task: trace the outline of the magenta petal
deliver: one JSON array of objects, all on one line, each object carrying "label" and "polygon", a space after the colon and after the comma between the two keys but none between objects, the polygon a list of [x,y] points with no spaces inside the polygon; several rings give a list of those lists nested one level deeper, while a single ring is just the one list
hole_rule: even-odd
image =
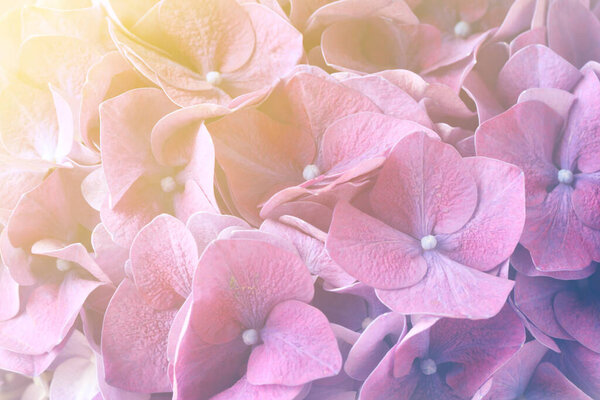
[{"label": "magenta petal", "polygon": [[596,210],[600,210],[600,174],[596,173],[597,174],[582,174],[578,175],[575,184],[574,190],[572,194],[572,200],[573,208],[578,218],[587,226],[595,230],[600,230],[600,213]]},{"label": "magenta petal", "polygon": [[146,393],[171,391],[171,386],[167,372],[167,348],[169,329],[176,313],[175,309],[160,311],[153,308],[146,304],[134,285],[129,279],[125,279],[118,288],[110,302],[103,322],[101,346],[107,383],[125,390]]},{"label": "magenta petal", "polygon": [[427,273],[421,281],[412,286],[395,290],[376,290],[377,294],[381,301],[393,310],[405,314],[426,314],[456,318],[465,318],[474,319],[489,318],[495,315],[500,311],[513,287],[514,282],[507,279],[496,277],[462,265],[440,254],[433,254],[427,257],[428,268]]},{"label": "magenta petal", "polygon": [[600,61],[600,23],[593,13],[584,6],[581,1],[573,0],[561,0],[553,2],[549,7],[547,25],[548,33],[548,43],[551,48],[578,68],[580,68],[588,61],[593,60]]},{"label": "magenta petal", "polygon": [[200,339],[186,322],[178,346],[174,366],[174,391],[176,398],[207,398],[220,392],[234,383],[242,375],[244,360],[248,357],[249,349],[239,337],[232,341],[216,345],[208,344]]},{"label": "magenta petal", "polygon": [[370,323],[352,347],[347,357],[344,367],[344,371],[351,377],[358,380],[365,380],[371,372],[383,358],[389,349],[387,344],[384,340],[388,334],[395,339],[403,336],[406,329],[406,317],[398,313],[391,312],[389,313],[381,314]]},{"label": "magenta petal", "polygon": [[303,385],[297,386],[275,385],[254,385],[249,382],[246,376],[244,376],[236,382],[233,386],[226,390],[211,398],[211,400],[293,400],[298,399],[297,395],[300,395],[303,389]]},{"label": "magenta petal", "polygon": [[342,360],[335,337],[327,319],[318,309],[304,303],[294,300],[289,300],[275,306],[271,311],[260,334],[263,343],[252,350],[248,363],[247,378],[250,383],[257,385],[269,385],[274,384],[292,386],[301,385],[322,378],[335,375],[341,370]]},{"label": "magenta petal", "polygon": [[[194,277],[193,288],[194,302],[192,306],[191,326],[201,339],[209,343],[223,343],[231,340],[240,334],[243,327],[260,329],[272,307],[283,301],[294,299],[307,302],[311,300],[314,294],[313,281],[308,270],[297,254],[261,240],[242,239],[216,240],[207,247],[202,256]],[[261,297],[255,294],[262,293]]]},{"label": "magenta petal", "polygon": [[538,366],[529,384],[529,387],[524,395],[527,399],[536,400],[560,400],[564,399],[575,400],[590,400],[592,399],[571,382],[551,363],[545,362]]},{"label": "magenta petal", "polygon": [[440,240],[440,250],[454,260],[464,265],[480,270],[489,270],[508,258],[514,250],[519,240],[525,221],[525,193],[524,176],[519,168],[507,163],[482,157],[465,158],[465,163],[473,174],[477,183],[478,195],[478,204],[473,216],[462,229]]},{"label": "magenta petal", "polygon": [[565,376],[593,399],[600,398],[600,353],[594,352],[574,341],[568,341],[561,344],[561,359],[560,367]]},{"label": "magenta petal", "polygon": [[371,286],[384,289],[393,289],[412,285],[420,281],[427,271],[427,265],[421,254],[421,249],[416,240],[405,234],[362,212],[345,202],[339,202],[335,209],[329,233],[326,244],[326,248],[333,260],[352,276]]},{"label": "magenta petal", "polygon": [[465,397],[472,396],[482,383],[501,365],[512,357],[522,346],[526,338],[526,334],[524,326],[520,319],[510,306],[506,305],[497,315],[489,319],[476,321],[445,319],[438,322],[431,328],[430,339],[429,356],[438,363],[451,362],[460,363],[460,368],[450,371],[446,377],[446,383],[454,389],[455,393]]},{"label": "magenta petal", "polygon": [[552,302],[555,295],[562,290],[567,289],[566,282],[544,277],[538,277],[534,278],[525,276],[517,273],[514,296],[515,305],[524,313],[527,318],[546,334],[556,338],[566,339],[570,339],[570,335],[564,330],[555,318]]},{"label": "magenta petal", "polygon": [[584,299],[584,294],[569,290],[565,290],[556,294],[553,300],[554,311],[556,319],[562,328],[577,341],[591,350],[600,353],[600,306],[596,299]]},{"label": "magenta petal", "polygon": [[598,102],[597,94],[600,90],[600,81],[595,72],[589,70],[584,73],[584,79],[579,83],[574,92],[577,99],[572,108],[564,132],[561,145],[561,167],[571,169],[578,169],[583,172],[591,173],[600,170],[600,135],[600,127],[598,120],[600,113],[600,102]]},{"label": "magenta petal", "polygon": [[[528,386],[529,382],[542,358],[548,349],[535,340],[534,340],[523,345],[523,347],[491,377],[491,386],[482,398],[488,400],[506,398],[517,398],[524,393]],[[480,393],[484,391],[482,387]]]},{"label": "magenta petal", "polygon": [[140,294],[148,305],[158,310],[164,310],[180,305],[187,296],[191,293],[192,277],[198,262],[198,250],[194,238],[183,223],[172,216],[163,214],[157,217],[140,231],[133,242],[131,247],[130,256],[133,278]]},{"label": "magenta petal", "polygon": [[432,137],[438,138],[434,132],[414,122],[388,116],[383,114],[367,112],[361,112],[338,119],[328,127],[323,136],[321,147],[320,164],[324,170],[331,174],[346,171],[353,167],[361,161],[385,155],[402,139],[413,132],[423,132]]},{"label": "magenta petal", "polygon": [[[514,164],[521,168],[525,174],[526,185],[527,207],[541,203],[547,195],[546,188],[556,181],[557,170],[552,161],[555,144],[563,124],[562,118],[549,107],[538,101],[519,103],[506,112],[483,123],[476,131],[475,140],[477,155],[495,158]],[[535,114],[537,118],[530,118]]]},{"label": "magenta petal", "polygon": [[419,239],[430,234],[451,233],[464,226],[472,215],[477,205],[477,186],[466,165],[462,161],[460,154],[451,146],[440,141],[428,137],[423,133],[415,133],[401,140],[395,147],[384,165],[370,194],[370,203],[376,215],[390,225]]},{"label": "magenta petal", "polygon": [[531,45],[515,53],[504,66],[498,76],[497,86],[506,104],[511,105],[516,102],[520,93],[527,89],[534,88],[555,88],[570,91],[581,78],[582,74],[575,67],[545,46],[539,45]]}]

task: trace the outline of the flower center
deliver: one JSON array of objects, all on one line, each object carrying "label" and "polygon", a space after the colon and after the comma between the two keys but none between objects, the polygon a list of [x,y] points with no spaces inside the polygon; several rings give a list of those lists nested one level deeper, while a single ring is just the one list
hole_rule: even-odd
[{"label": "flower center", "polygon": [[373,321],[373,319],[369,317],[367,317],[362,321],[361,326],[363,330],[367,328]]},{"label": "flower center", "polygon": [[221,74],[217,71],[211,71],[206,74],[206,81],[210,84],[214,86],[220,85],[222,82],[222,78]]},{"label": "flower center", "polygon": [[561,183],[569,185],[573,182],[573,172],[567,169],[562,169],[558,171],[558,181]]},{"label": "flower center", "polygon": [[169,193],[175,190],[177,186],[177,184],[173,177],[169,176],[162,178],[160,182],[161,188],[165,193]]},{"label": "flower center", "polygon": [[426,359],[422,359],[420,362],[420,368],[423,374],[427,375],[431,375],[436,373],[437,371],[437,366],[434,360],[428,358]]},{"label": "flower center", "polygon": [[254,345],[258,343],[260,339],[260,335],[258,331],[254,329],[246,329],[242,334],[242,339],[244,343],[248,346],[250,346]]},{"label": "flower center", "polygon": [[59,271],[64,272],[65,272],[71,269],[72,267],[71,262],[61,259],[57,259],[56,262],[56,267]]},{"label": "flower center", "polygon": [[468,22],[460,20],[455,26],[454,29],[454,33],[457,37],[464,38],[468,37],[471,33],[471,26]]},{"label": "flower center", "polygon": [[432,235],[426,235],[428,236],[424,236],[421,240],[421,245],[424,251],[425,250],[431,250],[436,248],[437,244],[437,239]]},{"label": "flower center", "polygon": [[311,180],[319,176],[321,173],[318,167],[319,166],[317,166],[313,164],[310,164],[306,166],[305,167],[302,174],[304,179],[307,180]]}]

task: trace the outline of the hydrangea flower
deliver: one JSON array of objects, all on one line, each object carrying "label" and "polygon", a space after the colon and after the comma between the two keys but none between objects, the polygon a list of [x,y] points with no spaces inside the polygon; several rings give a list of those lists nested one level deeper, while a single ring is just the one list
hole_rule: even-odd
[{"label": "hydrangea flower", "polygon": [[263,235],[245,238],[223,239],[214,242],[204,251],[194,277],[191,305],[177,348],[174,371],[174,398],[222,399],[231,398],[258,399],[262,398],[292,399],[301,392],[303,386],[313,380],[337,374],[341,368],[342,359],[333,333],[326,318],[320,311],[306,303],[312,299],[314,291],[312,279],[305,266],[296,254],[277,245],[278,241]]},{"label": "hydrangea flower", "polygon": [[394,148],[379,174],[373,188],[367,193],[369,214],[347,203],[341,202],[336,206],[326,244],[326,248],[333,260],[358,280],[375,288],[378,296],[392,310],[404,313],[421,313],[462,318],[488,318],[500,311],[513,285],[511,281],[484,273],[491,270],[510,256],[518,241],[525,217],[523,175],[517,168],[509,164],[485,158],[476,157],[463,159],[453,147],[421,134],[413,134],[400,141]]},{"label": "hydrangea flower", "polygon": [[424,318],[417,321],[408,333],[387,354],[366,380],[360,393],[359,400],[371,400],[387,398],[408,399],[416,398],[461,399],[469,399],[494,371],[513,356],[525,341],[525,330],[518,316],[507,306],[497,315],[489,319],[476,321],[464,320]]},{"label": "hydrangea flower", "polygon": [[102,206],[101,213],[102,222],[113,236],[116,242],[127,247],[140,229],[157,215],[163,213],[175,214],[183,219],[198,211],[214,211],[218,209],[213,191],[214,151],[211,139],[202,125],[193,139],[192,147],[179,152],[177,158],[166,156],[160,146],[154,146],[151,139],[153,128],[158,120],[168,113],[173,111],[177,108],[160,90],[153,88],[140,88],[128,92],[104,102],[100,109],[102,157],[104,172],[109,193]]},{"label": "hydrangea flower", "polygon": [[227,105],[235,97],[268,86],[291,70],[303,57],[302,36],[286,19],[268,7],[252,2],[239,2],[235,0],[204,0],[200,2],[187,0],[169,0],[122,5],[117,1],[110,1],[109,9],[116,24],[111,27],[111,35],[120,52],[147,78],[163,89],[175,103],[185,106],[208,102]]},{"label": "hydrangea flower", "polygon": [[552,99],[562,105],[563,113],[539,101],[527,101],[518,104],[506,112],[486,122],[479,127],[476,134],[476,147],[478,155],[493,157],[516,165],[523,169],[526,178],[527,216],[524,231],[520,242],[530,253],[536,268],[543,271],[571,271],[583,269],[593,260],[600,260],[597,209],[599,191],[597,172],[600,168],[597,158],[599,146],[597,120],[600,114],[597,98],[600,82],[593,71],[587,70],[571,96],[564,92],[566,97]]}]

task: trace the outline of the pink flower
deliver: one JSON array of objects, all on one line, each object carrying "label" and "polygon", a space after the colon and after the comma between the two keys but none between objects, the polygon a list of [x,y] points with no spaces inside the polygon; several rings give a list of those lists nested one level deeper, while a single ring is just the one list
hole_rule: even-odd
[{"label": "pink flower", "polygon": [[509,164],[481,157],[461,158],[454,148],[421,134],[412,134],[398,143],[383,166],[372,189],[365,195],[371,215],[341,201],[336,207],[325,247],[333,260],[358,280],[375,288],[378,296],[392,310],[404,313],[420,313],[477,319],[491,317],[500,310],[513,286],[513,282],[486,273],[508,258],[517,244],[525,218],[523,175],[517,168]]},{"label": "pink flower", "polygon": [[111,12],[117,26],[111,25],[111,36],[122,54],[147,78],[163,89],[175,103],[185,106],[201,103],[216,103],[225,105],[237,96],[269,86],[293,68],[303,56],[302,35],[285,19],[272,9],[254,2],[238,2],[234,0],[204,0],[200,2],[187,0],[168,0],[143,5],[123,6],[113,0]]},{"label": "pink flower", "polygon": [[191,132],[191,146],[167,151],[152,142],[154,126],[160,118],[175,110],[176,106],[160,90],[153,88],[142,88],[130,91],[102,103],[100,111],[101,129],[100,133],[103,168],[109,193],[101,209],[102,221],[117,243],[127,247],[139,230],[157,215],[163,213],[174,214],[184,220],[196,211],[216,211],[217,207],[213,191],[214,151],[211,139],[203,125],[196,131]]},{"label": "pink flower", "polygon": [[526,178],[527,216],[521,244],[529,250],[536,268],[542,271],[571,271],[580,270],[588,266],[592,260],[600,260],[600,224],[597,216],[599,183],[598,179],[600,142],[596,123],[600,110],[596,95],[600,87],[600,82],[594,71],[587,71],[571,95],[563,91],[561,97],[546,98],[551,107],[539,101],[527,101],[518,104],[506,112],[482,124],[476,134],[477,155],[492,157],[513,163],[523,169]]},{"label": "pink flower", "polygon": [[250,399],[293,399],[307,383],[317,379],[338,374],[342,361],[337,344],[326,317],[317,309],[306,304],[313,298],[313,282],[305,266],[296,254],[278,246],[277,237],[262,234],[214,241],[203,254],[194,278],[191,306],[177,350],[175,361],[174,398],[221,399],[239,398]]},{"label": "pink flower", "polygon": [[560,399],[587,400],[592,399],[582,391],[564,376],[562,372],[553,364],[543,359],[549,350],[535,340],[526,344],[486,382],[473,398],[473,400],[489,400],[505,398],[542,398],[546,399],[553,398]]},{"label": "pink flower", "polygon": [[425,398],[430,399],[469,399],[492,373],[515,353],[522,345],[525,340],[525,329],[516,314],[506,305],[499,314],[490,319],[477,321],[444,319],[438,320],[430,318],[418,320],[407,334],[388,353],[366,380],[360,394],[360,400]]}]

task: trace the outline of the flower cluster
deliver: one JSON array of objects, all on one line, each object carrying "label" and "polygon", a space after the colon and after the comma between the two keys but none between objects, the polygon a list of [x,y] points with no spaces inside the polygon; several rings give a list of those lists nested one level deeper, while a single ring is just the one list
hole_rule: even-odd
[{"label": "flower cluster", "polygon": [[397,400],[600,399],[600,0],[21,0],[0,4],[0,400]]}]

